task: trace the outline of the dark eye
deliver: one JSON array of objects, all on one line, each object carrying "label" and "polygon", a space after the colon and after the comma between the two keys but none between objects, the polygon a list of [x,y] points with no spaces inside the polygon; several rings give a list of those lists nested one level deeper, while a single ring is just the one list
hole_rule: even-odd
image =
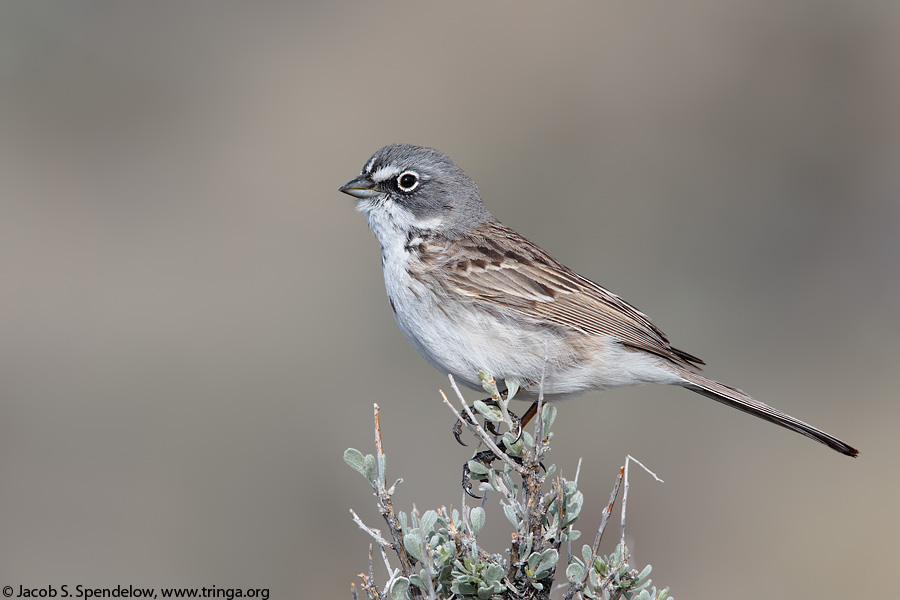
[{"label": "dark eye", "polygon": [[418,187],[419,183],[419,177],[415,172],[409,171],[405,171],[398,176],[396,180],[398,189],[405,193],[410,193]]}]

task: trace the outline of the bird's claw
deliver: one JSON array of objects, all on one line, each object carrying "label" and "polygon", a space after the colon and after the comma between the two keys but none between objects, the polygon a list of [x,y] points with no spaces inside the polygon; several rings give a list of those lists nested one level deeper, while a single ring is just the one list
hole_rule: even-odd
[{"label": "bird's claw", "polygon": [[[515,436],[510,445],[516,444],[521,438],[524,430],[524,426],[535,415],[536,403],[521,417],[507,410]],[[460,445],[466,446],[461,437],[463,424],[473,424],[474,422],[468,411],[464,411],[454,424],[452,431],[454,437]],[[474,479],[470,478],[471,471],[468,460],[463,467],[462,487],[465,493],[475,499],[483,498],[472,493],[472,483]],[[498,458],[490,449],[475,453],[471,459],[489,468],[493,461]],[[496,428],[498,423],[486,419],[484,423],[484,429],[492,435],[502,438],[503,434]],[[484,403],[490,406],[499,407],[499,403],[494,398],[484,399]],[[507,448],[503,441],[498,441],[497,445],[501,451],[505,452]],[[501,397],[505,399],[508,392],[505,390],[501,392]],[[521,458],[510,457],[515,461],[521,464]],[[544,465],[540,464],[541,468],[546,472]]]},{"label": "bird's claw", "polygon": [[[484,450],[474,454],[470,460],[477,462],[489,469],[493,462],[499,458],[492,450]],[[469,467],[469,460],[463,465],[462,487],[466,494],[475,499],[482,499],[482,497],[475,495],[472,491],[472,483],[473,479],[470,476],[471,471]],[[498,448],[505,453],[506,447],[502,441],[498,443]],[[522,464],[522,459],[518,457],[509,457],[518,464]]]},{"label": "bird's claw", "polygon": [[[468,445],[462,441],[461,436],[464,423],[472,424],[473,420],[469,415],[468,411],[463,411],[460,418],[457,419],[452,429],[453,436],[460,445],[464,446]],[[507,411],[516,431],[516,436],[515,441],[518,441],[522,431],[521,422],[518,416],[511,412]],[[498,436],[502,436],[501,432],[497,430],[497,423],[488,420],[484,421],[484,429],[493,435]],[[486,405],[499,408],[499,402],[492,398],[488,398],[483,401]],[[504,390],[500,393],[503,400],[508,394],[508,390]]]},{"label": "bird's claw", "polygon": [[460,418],[457,419],[452,429],[453,436],[460,445],[465,446],[467,445],[462,441],[461,436],[463,425],[464,422],[468,423],[472,423],[471,419],[466,412],[462,412]]}]

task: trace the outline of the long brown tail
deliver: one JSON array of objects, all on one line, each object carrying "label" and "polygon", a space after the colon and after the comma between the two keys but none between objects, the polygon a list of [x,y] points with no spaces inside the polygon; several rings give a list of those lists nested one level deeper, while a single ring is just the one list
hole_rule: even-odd
[{"label": "long brown tail", "polygon": [[853,457],[858,455],[858,450],[838,439],[812,426],[756,400],[737,389],[720,383],[679,367],[676,372],[686,381],[683,387],[722,403],[770,422],[781,426],[806,436],[823,444],[843,454]]}]

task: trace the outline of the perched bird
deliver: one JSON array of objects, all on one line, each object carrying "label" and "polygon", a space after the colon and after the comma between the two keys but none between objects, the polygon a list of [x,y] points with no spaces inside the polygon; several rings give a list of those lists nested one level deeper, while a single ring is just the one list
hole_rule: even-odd
[{"label": "perched bird", "polygon": [[756,400],[741,391],[702,376],[695,371],[704,361],[671,345],[665,335],[645,315],[609,291],[564,266],[546,252],[493,217],[481,199],[476,184],[449,157],[434,149],[406,144],[391,144],[377,151],[364,166],[360,175],[339,189],[359,200],[357,205],[380,243],[384,280],[391,309],[404,336],[429,363],[473,389],[481,389],[480,369],[517,390],[516,399],[536,399],[543,371],[545,401],[561,400],[588,392],[646,383],[677,385],[816,440],[843,454],[857,457],[858,451],[839,439]]}]

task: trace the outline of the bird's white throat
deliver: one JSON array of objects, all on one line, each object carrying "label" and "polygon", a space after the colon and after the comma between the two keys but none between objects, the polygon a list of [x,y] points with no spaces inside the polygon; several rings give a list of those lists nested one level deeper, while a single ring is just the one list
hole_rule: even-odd
[{"label": "bird's white throat", "polygon": [[439,228],[444,220],[440,217],[432,217],[423,219],[417,218],[412,211],[398,203],[391,200],[385,196],[379,196],[374,198],[361,199],[357,204],[357,210],[363,213],[371,229],[382,247],[383,253],[386,249],[398,246],[402,247],[407,242],[410,232],[415,231],[425,232]]}]

